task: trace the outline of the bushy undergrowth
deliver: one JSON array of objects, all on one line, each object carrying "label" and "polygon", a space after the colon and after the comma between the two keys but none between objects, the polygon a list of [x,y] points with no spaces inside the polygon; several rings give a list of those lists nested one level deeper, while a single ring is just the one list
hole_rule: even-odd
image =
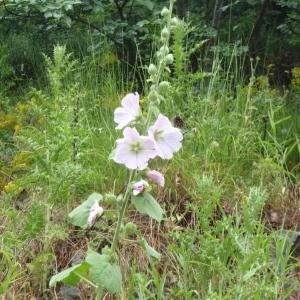
[{"label": "bushy undergrowth", "polygon": [[[140,226],[144,236],[162,255],[160,260],[150,259],[136,246],[134,234],[126,236],[121,242],[119,251],[124,283],[119,299],[286,299],[295,293],[299,285],[294,274],[299,262],[291,260],[289,236],[273,229],[266,208],[270,206],[285,208],[291,204],[291,191],[299,191],[299,92],[300,88],[298,67],[294,69],[291,87],[283,91],[270,86],[267,76],[256,76],[255,68],[259,61],[252,61],[252,72],[249,81],[240,77],[244,52],[233,50],[229,59],[222,59],[216,48],[210,69],[191,73],[189,62],[190,55],[205,43],[190,44],[186,38],[190,30],[185,23],[178,21],[178,29],[173,38],[174,67],[162,79],[172,83],[161,106],[167,116],[184,132],[184,148],[172,161],[162,165],[167,182],[165,188],[159,192],[159,201],[167,213],[163,222],[159,225],[132,212],[130,217]],[[0,115],[1,154],[0,249],[0,293],[6,299],[54,299],[61,288],[49,288],[49,277],[82,259],[82,254],[89,246],[99,251],[112,242],[112,225],[116,223],[115,210],[108,210],[96,225],[86,230],[80,230],[67,222],[66,215],[92,191],[101,192],[105,190],[117,195],[125,190],[117,179],[125,179],[126,172],[108,159],[116,138],[112,113],[128,90],[135,90],[136,85],[111,48],[95,56],[87,56],[83,62],[76,61],[64,46],[55,46],[52,58],[45,56],[48,83],[42,90],[30,89],[14,106],[3,109]],[[81,297],[86,300],[92,292],[81,282]],[[142,109],[147,105],[148,97],[142,96]],[[283,218],[277,227],[286,226]]]}]

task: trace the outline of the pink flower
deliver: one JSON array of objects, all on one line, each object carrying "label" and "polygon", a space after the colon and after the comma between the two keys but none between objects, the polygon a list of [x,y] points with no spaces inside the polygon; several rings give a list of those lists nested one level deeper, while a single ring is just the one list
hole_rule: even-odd
[{"label": "pink flower", "polygon": [[139,94],[138,93],[132,94],[134,93],[129,93],[122,99],[121,104],[122,107],[119,107],[115,110],[114,115],[114,121],[119,125],[115,128],[117,129],[122,129],[137,118],[140,114],[139,98]]},{"label": "pink flower", "polygon": [[90,226],[92,226],[95,222],[97,215],[101,216],[102,215],[104,211],[102,207],[99,206],[98,202],[95,202],[92,206],[90,210],[89,216],[88,217],[87,224]]},{"label": "pink flower", "polygon": [[127,168],[132,169],[137,169],[141,170],[147,167],[149,159],[154,158],[157,154],[155,144],[153,140],[148,137],[139,135],[138,131],[134,128],[126,127],[123,132],[124,138],[117,140],[117,145],[115,155],[113,159],[118,163],[125,164]]},{"label": "pink flower", "polygon": [[165,115],[159,114],[159,115],[153,126],[150,127],[148,131],[149,137],[153,139],[156,143],[157,149],[157,155],[164,159],[171,159],[174,153],[178,151],[182,146],[181,142],[183,138],[181,131],[177,128],[173,127],[170,121]]},{"label": "pink flower", "polygon": [[147,183],[145,180],[141,180],[133,184],[133,195],[136,196],[141,193],[148,187],[149,187],[148,181]]},{"label": "pink flower", "polygon": [[147,175],[149,179],[150,179],[158,185],[162,187],[165,185],[165,179],[163,175],[159,172],[155,170],[151,170],[147,172]]}]

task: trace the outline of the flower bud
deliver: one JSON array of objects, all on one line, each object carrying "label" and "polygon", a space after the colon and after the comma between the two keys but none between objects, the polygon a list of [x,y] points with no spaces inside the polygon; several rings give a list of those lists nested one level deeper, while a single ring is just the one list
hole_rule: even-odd
[{"label": "flower bud", "polygon": [[117,197],[113,194],[108,193],[108,194],[105,195],[105,200],[108,202],[106,203],[113,204],[117,203]]},{"label": "flower bud", "polygon": [[168,54],[169,52],[169,48],[166,46],[164,46],[160,48],[159,52],[163,54],[164,55]]},{"label": "flower bud", "polygon": [[170,22],[170,24],[172,27],[176,27],[180,24],[180,20],[176,17],[173,17]]},{"label": "flower bud", "polygon": [[148,97],[151,102],[154,102],[158,100],[158,93],[154,90],[150,91],[150,92]]},{"label": "flower bud", "polygon": [[167,81],[162,81],[159,85],[159,92],[163,93],[162,94],[166,93],[169,89],[170,87],[170,83]]},{"label": "flower bud", "polygon": [[168,54],[167,56],[166,54],[165,61],[166,59],[166,64],[171,64],[175,61],[174,60],[173,54]]},{"label": "flower bud", "polygon": [[157,72],[157,68],[154,64],[150,64],[148,68],[148,73],[151,75],[155,75]]},{"label": "flower bud", "polygon": [[164,56],[164,55],[160,50],[156,52],[156,53],[158,60],[162,60]]},{"label": "flower bud", "polygon": [[171,14],[170,10],[168,8],[164,7],[161,12],[161,16],[166,18],[170,16]]},{"label": "flower bud", "polygon": [[164,27],[161,33],[161,35],[162,39],[166,40],[169,36],[170,33],[167,27]]},{"label": "flower bud", "polygon": [[135,224],[131,222],[130,222],[126,224],[124,229],[127,236],[133,235],[136,234],[137,230],[137,228],[136,224]]},{"label": "flower bud", "polygon": [[153,83],[150,87],[150,91],[152,91],[156,89],[156,85],[154,84]]}]

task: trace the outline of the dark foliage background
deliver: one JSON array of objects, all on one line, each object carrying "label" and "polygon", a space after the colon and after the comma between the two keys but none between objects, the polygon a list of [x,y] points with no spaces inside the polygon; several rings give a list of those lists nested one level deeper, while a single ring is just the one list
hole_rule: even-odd
[{"label": "dark foliage background", "polygon": [[[166,1],[137,0],[108,0],[104,1],[58,0],[2,0],[0,11],[1,65],[0,78],[2,83],[7,82],[8,86],[3,86],[2,90],[9,90],[15,86],[22,86],[33,80],[43,83],[42,73],[43,63],[42,53],[49,54],[56,43],[67,44],[67,48],[79,58],[100,51],[104,41],[108,42],[116,48],[120,58],[132,65],[136,62],[138,53],[142,61],[147,60],[152,50],[153,33],[157,32],[160,25],[157,16]],[[232,45],[238,45],[241,52],[246,52],[249,58],[259,56],[261,60],[258,70],[265,73],[269,64],[274,64],[274,75],[270,80],[275,84],[289,84],[291,68],[299,63],[300,43],[300,5],[298,0],[250,0],[244,1],[212,0],[178,0],[176,5],[177,15],[190,23],[195,28],[188,38],[198,40],[209,40],[203,47],[191,57],[191,67],[194,71],[205,66],[213,46],[218,46],[224,55]],[[247,59],[246,65],[250,63]]]}]

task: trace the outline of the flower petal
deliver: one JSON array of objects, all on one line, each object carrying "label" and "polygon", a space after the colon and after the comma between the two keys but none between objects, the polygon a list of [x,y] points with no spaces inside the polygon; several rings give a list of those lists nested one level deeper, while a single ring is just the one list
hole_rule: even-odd
[{"label": "flower petal", "polygon": [[134,93],[129,93],[131,94],[128,94],[122,99],[121,104],[122,107],[119,107],[115,110],[114,115],[114,121],[119,125],[115,128],[117,129],[122,129],[130,123],[130,122],[135,120],[138,116],[140,114],[139,97],[138,93],[132,94]]},{"label": "flower petal", "polygon": [[165,183],[165,179],[163,175],[159,172],[155,170],[151,170],[147,172],[147,175],[149,179],[150,179],[158,185],[162,187],[164,187]]}]

